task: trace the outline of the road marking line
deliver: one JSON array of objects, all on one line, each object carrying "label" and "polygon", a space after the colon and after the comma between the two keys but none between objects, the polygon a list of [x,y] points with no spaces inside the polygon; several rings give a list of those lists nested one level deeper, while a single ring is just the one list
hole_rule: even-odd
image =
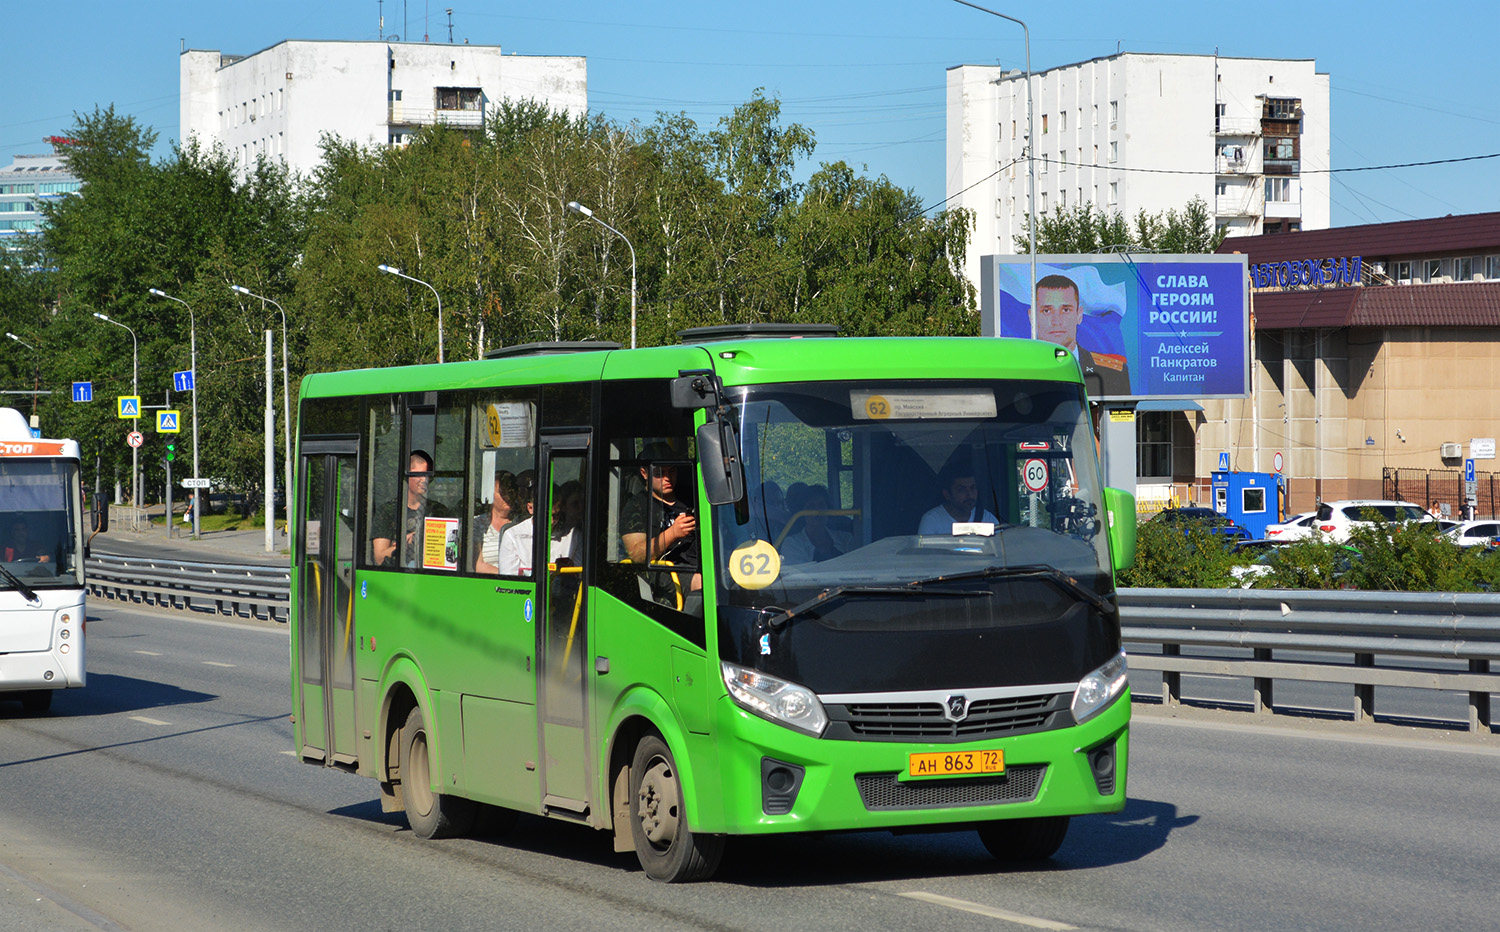
[{"label": "road marking line", "polygon": [[1065,932],[1078,929],[1074,926],[1050,920],[1027,916],[993,907],[920,891],[914,891],[897,894],[901,896],[955,909],[999,919],[1036,928]]},{"label": "road marking line", "polygon": [[288,750],[278,753],[288,756],[298,757],[297,752]]},{"label": "road marking line", "polygon": [[171,723],[143,716],[129,716],[130,719],[147,724],[159,726],[169,726]]},{"label": "road marking line", "polygon": [[210,665],[219,667],[232,668],[238,666],[231,663],[208,661],[204,661],[204,665]]},{"label": "road marking line", "polygon": [[156,652],[144,650],[136,650],[135,653],[151,656],[162,656],[161,652]]}]

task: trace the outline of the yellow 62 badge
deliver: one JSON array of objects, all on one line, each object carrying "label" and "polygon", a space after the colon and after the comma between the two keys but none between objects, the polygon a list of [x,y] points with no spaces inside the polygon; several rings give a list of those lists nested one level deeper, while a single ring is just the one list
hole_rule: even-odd
[{"label": "yellow 62 badge", "polygon": [[729,567],[732,580],[744,589],[757,590],[768,587],[778,578],[781,564],[780,555],[770,543],[762,540],[755,540],[738,546],[730,555]]}]

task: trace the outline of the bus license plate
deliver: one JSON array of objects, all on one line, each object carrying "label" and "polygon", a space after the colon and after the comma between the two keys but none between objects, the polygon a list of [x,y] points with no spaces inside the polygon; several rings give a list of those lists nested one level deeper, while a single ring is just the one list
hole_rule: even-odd
[{"label": "bus license plate", "polygon": [[914,753],[909,755],[909,772],[912,777],[971,776],[1003,773],[1005,769],[1003,751],[999,749],[953,752]]}]

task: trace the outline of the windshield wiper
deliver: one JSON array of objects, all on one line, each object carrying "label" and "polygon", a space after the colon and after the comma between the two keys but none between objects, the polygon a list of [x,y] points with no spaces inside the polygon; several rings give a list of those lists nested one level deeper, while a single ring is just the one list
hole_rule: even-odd
[{"label": "windshield wiper", "polygon": [[938,590],[927,592],[909,585],[886,586],[841,585],[824,590],[816,596],[793,607],[779,612],[768,619],[767,624],[774,630],[782,628],[793,618],[817,607],[837,601],[851,595],[864,595],[868,594],[905,596],[922,595],[963,596],[968,597],[993,595],[990,590]]},{"label": "windshield wiper", "polygon": [[29,603],[41,604],[41,600],[34,591],[8,569],[0,564],[0,572]]},{"label": "windshield wiper", "polygon": [[1052,566],[1038,564],[1001,567],[997,566],[980,570],[933,577],[906,584],[918,591],[931,584],[947,582],[978,579],[1002,579],[1035,578],[1051,582],[1068,592],[1087,602],[1102,613],[1112,614],[1118,611],[1112,602],[1080,584],[1077,580]]}]

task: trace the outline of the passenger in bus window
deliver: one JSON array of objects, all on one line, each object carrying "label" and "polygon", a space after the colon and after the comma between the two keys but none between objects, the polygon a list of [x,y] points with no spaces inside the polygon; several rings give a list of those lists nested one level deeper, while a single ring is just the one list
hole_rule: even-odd
[{"label": "passenger in bus window", "polygon": [[917,528],[920,535],[951,535],[954,523],[988,523],[999,525],[999,520],[995,515],[979,506],[977,477],[974,470],[965,464],[949,464],[939,473],[939,490],[944,502],[924,514]]},{"label": "passenger in bus window", "polygon": [[0,550],[5,562],[36,562],[45,563],[50,561],[49,555],[43,552],[46,548],[31,540],[30,524],[24,518],[16,517],[9,524],[5,545]]},{"label": "passenger in bus window", "polygon": [[[678,467],[672,463],[653,464],[640,468],[641,476],[647,487],[630,499],[624,507],[621,518],[621,540],[630,559],[636,563],[667,562],[679,565],[697,566],[697,521],[690,507],[678,497]],[[643,454],[643,458],[650,460],[674,455],[664,444],[651,444]],[[648,515],[654,515],[656,520],[648,535]]]},{"label": "passenger in bus window", "polygon": [[518,507],[518,489],[515,475],[505,470],[496,472],[491,508],[475,516],[473,537],[475,557],[475,572],[494,575],[499,573],[499,554],[502,538],[517,522],[518,517],[523,508]]},{"label": "passenger in bus window", "polygon": [[516,484],[515,514],[525,514],[524,518],[509,527],[500,542],[497,567],[501,576],[531,576],[534,546],[534,494],[535,474],[531,469],[518,474]]},{"label": "passenger in bus window", "polygon": [[428,487],[433,468],[433,458],[424,451],[415,450],[410,454],[404,509],[395,501],[387,503],[377,511],[373,524],[373,554],[376,564],[382,566],[395,565],[398,542],[402,545],[401,562],[410,569],[419,565],[423,548],[424,520],[427,516],[446,517],[448,512],[441,502],[428,501]]}]

